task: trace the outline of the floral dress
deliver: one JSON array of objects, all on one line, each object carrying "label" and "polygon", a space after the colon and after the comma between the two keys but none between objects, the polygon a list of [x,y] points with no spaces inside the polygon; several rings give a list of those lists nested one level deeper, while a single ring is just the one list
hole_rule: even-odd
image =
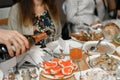
[{"label": "floral dress", "polygon": [[48,38],[55,35],[55,26],[52,20],[51,19],[50,15],[49,14],[48,10],[45,10],[42,14],[38,15],[35,15],[34,13],[33,24],[34,29],[33,27],[34,30],[34,34],[41,33],[47,28],[51,29],[52,30],[53,30],[52,34],[46,38],[37,43],[37,44],[43,46],[41,47],[45,47],[45,44],[50,41],[47,41],[50,39]]}]

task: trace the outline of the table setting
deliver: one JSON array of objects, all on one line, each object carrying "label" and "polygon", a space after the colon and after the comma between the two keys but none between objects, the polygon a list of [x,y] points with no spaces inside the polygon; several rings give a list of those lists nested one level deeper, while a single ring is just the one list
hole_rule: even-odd
[{"label": "table setting", "polygon": [[[9,71],[8,71],[11,67],[13,68],[17,63],[18,67],[18,71],[16,75],[16,70],[13,71],[15,76],[15,79],[13,80],[119,80],[120,78],[120,44],[119,33],[114,29],[114,25],[119,26],[118,23],[118,22],[113,25],[107,25],[112,23],[111,21],[107,22],[101,25],[92,26],[95,28],[95,30],[91,29],[86,31],[80,31],[80,33],[71,33],[71,39],[67,40],[62,40],[64,39],[60,38],[47,44],[45,48],[40,48],[40,46],[34,46],[28,51],[24,54],[18,57],[14,57],[14,62],[15,65],[8,66],[7,64],[10,64],[11,61],[0,63],[0,80],[7,80],[2,78],[4,78],[9,75]],[[114,37],[113,36],[108,39],[105,32],[108,32],[110,36],[111,34],[109,29],[105,29],[106,26],[113,26],[114,31],[115,30]],[[103,27],[101,28],[97,26],[99,26],[104,26],[104,29]],[[97,27],[100,29],[96,29]],[[7,68],[3,67],[6,66]]]}]

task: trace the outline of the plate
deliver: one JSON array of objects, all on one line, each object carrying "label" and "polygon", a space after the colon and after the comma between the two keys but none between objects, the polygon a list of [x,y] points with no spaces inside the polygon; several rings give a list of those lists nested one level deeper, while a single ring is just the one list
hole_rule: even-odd
[{"label": "plate", "polygon": [[83,50],[86,52],[89,51],[88,55],[89,54],[92,55],[101,54],[99,53],[104,53],[113,54],[114,53],[116,48],[115,45],[114,45],[111,43],[104,41],[102,41],[99,45],[97,50],[95,51],[91,51],[90,49],[91,47],[96,45],[98,42],[99,41],[88,41],[90,42],[86,42],[83,46]]},{"label": "plate", "polygon": [[54,58],[53,60],[46,62],[41,63],[40,67],[42,68],[41,73],[40,74],[45,77],[49,79],[55,80],[53,79],[57,80],[60,79],[61,80],[69,78],[73,76],[75,70],[76,72],[77,68],[77,64],[73,63],[72,60],[68,59],[70,60],[66,59],[68,60],[64,59],[60,59]]},{"label": "plate", "polygon": [[[90,68],[101,68],[108,71],[115,71],[115,69],[117,69],[118,66],[119,66],[120,63],[120,58],[116,56],[108,54],[108,55],[105,56],[102,56],[102,58],[98,56],[101,56],[98,54],[98,55],[93,55],[86,58],[86,61],[87,63]],[[108,56],[110,57],[108,58]],[[104,59],[103,58],[104,58]],[[109,64],[110,63],[110,64]],[[116,65],[115,65],[116,64]]]},{"label": "plate", "polygon": [[[86,71],[81,71],[82,75],[82,77],[81,75],[82,80],[116,80],[116,78],[112,76],[105,71],[99,68],[91,68],[93,69],[84,70]],[[76,80],[80,80],[78,76],[80,76],[80,72],[76,72],[78,73],[75,73],[75,76]]]},{"label": "plate", "polygon": [[3,73],[0,69],[0,80],[4,79],[3,78]]},{"label": "plate", "polygon": [[45,77],[46,78],[54,80],[60,80],[67,79],[73,76],[74,74],[73,73],[70,75],[66,76],[62,78],[58,78],[51,75],[43,74],[45,73],[41,72],[41,75]]},{"label": "plate", "polygon": [[102,37],[104,36],[102,32],[102,29],[100,28],[96,29],[90,28],[90,30],[86,31],[82,31],[79,33],[71,33],[71,38],[76,41],[82,42],[83,43],[89,41],[93,41],[94,39],[94,41],[98,40]]},{"label": "plate", "polygon": [[58,40],[56,41],[51,42],[46,45],[47,47],[48,48],[52,50],[53,50],[54,53],[60,53],[60,49],[63,49],[64,54],[69,54],[69,49],[70,51],[69,47],[71,46],[73,47],[77,47],[81,48],[82,47],[82,43],[76,41],[70,40],[64,40],[64,42],[62,42],[62,45]]},{"label": "plate", "polygon": [[[97,80],[95,79],[100,80],[116,80],[116,78],[112,76],[105,71],[99,68],[91,68],[93,69],[84,70],[86,71],[81,71],[82,75],[83,76],[81,76],[83,80]],[[79,80],[79,77],[77,76],[81,75],[79,73],[81,72],[78,72],[75,74],[76,80]]]}]

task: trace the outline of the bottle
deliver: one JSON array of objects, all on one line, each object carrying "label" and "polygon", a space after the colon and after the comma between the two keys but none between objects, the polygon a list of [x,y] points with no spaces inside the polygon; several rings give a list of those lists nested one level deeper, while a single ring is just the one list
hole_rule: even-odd
[{"label": "bottle", "polygon": [[[6,60],[10,59],[11,58],[9,54],[8,56],[8,53],[6,45],[2,44],[0,44],[0,57],[3,61]],[[1,62],[1,61],[0,60],[0,62]]]},{"label": "bottle", "polygon": [[[29,45],[30,47],[36,43],[50,35],[51,35],[51,31],[50,30],[46,30],[45,32],[33,35],[26,35],[24,36],[28,39]],[[0,58],[3,60],[7,60],[11,58],[8,52],[6,45],[2,44],[0,44]],[[15,50],[14,46],[11,46],[11,47],[13,50],[14,52]],[[0,62],[1,62],[1,61],[0,60]]]},{"label": "bottle", "polygon": [[4,74],[3,79],[1,80],[8,80],[7,75]]},{"label": "bottle", "polygon": [[15,80],[15,75],[13,69],[14,68],[10,68],[9,70],[8,79],[11,80]]}]

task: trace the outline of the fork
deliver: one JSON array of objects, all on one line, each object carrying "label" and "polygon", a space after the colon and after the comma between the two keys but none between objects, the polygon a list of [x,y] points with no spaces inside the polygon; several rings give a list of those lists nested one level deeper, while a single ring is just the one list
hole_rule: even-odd
[{"label": "fork", "polygon": [[60,58],[63,59],[65,58],[65,56],[63,52],[63,49],[59,49],[60,51]]}]

